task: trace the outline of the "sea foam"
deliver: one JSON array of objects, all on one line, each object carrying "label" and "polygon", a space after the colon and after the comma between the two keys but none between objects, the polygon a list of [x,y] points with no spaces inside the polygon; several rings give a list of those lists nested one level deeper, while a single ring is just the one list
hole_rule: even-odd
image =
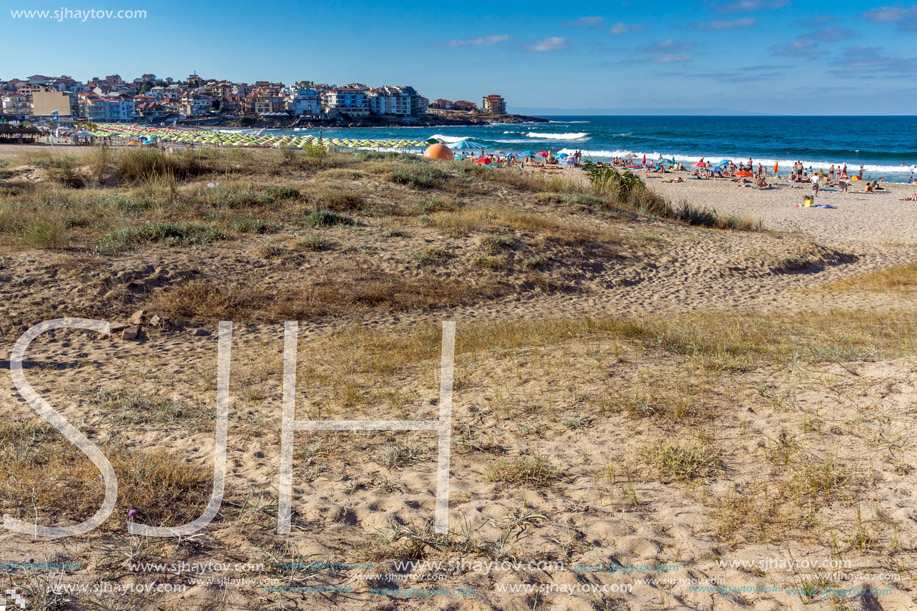
[{"label": "sea foam", "polygon": [[555,133],[533,132],[529,132],[525,135],[530,138],[537,138],[555,140],[582,140],[590,138],[588,133]]}]

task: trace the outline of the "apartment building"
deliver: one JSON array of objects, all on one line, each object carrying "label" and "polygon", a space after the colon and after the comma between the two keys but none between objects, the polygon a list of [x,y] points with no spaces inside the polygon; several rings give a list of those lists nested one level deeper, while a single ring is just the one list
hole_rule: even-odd
[{"label": "apartment building", "polygon": [[299,115],[316,116],[322,114],[322,109],[321,96],[313,87],[297,85],[287,89],[285,94],[286,110],[294,115]]},{"label": "apartment building", "polygon": [[126,96],[101,96],[94,94],[82,94],[79,100],[80,115],[94,122],[118,122],[133,121],[135,116],[135,110],[133,98]]},{"label": "apartment building", "polygon": [[483,97],[482,106],[484,111],[493,114],[506,114],[506,106],[504,98],[499,95],[494,94]]},{"label": "apartment building", "polygon": [[366,116],[370,114],[369,101],[366,90],[350,87],[329,89],[321,94],[323,111],[330,116],[335,117],[345,115],[357,117],[360,116]]},{"label": "apartment building", "polygon": [[186,93],[181,99],[180,114],[187,117],[198,117],[207,115],[212,111],[214,98],[210,95],[198,93]]}]

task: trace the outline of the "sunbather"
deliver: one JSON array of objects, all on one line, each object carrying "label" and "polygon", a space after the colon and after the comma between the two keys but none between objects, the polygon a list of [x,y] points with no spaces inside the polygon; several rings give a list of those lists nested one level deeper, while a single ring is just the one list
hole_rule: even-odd
[{"label": "sunbather", "polygon": [[901,198],[900,201],[913,201],[917,202],[917,192],[916,192],[909,197],[905,198]]},{"label": "sunbather", "polygon": [[660,182],[667,183],[683,183],[684,181],[682,177],[678,177],[676,179],[668,180],[664,180]]}]

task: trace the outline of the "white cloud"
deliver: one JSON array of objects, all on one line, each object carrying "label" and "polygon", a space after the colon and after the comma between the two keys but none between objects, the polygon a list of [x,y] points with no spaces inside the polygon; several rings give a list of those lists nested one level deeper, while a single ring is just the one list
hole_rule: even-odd
[{"label": "white cloud", "polygon": [[484,37],[477,37],[461,40],[452,40],[447,43],[447,46],[452,47],[486,46],[491,46],[513,40],[513,37],[508,35],[492,35]]},{"label": "white cloud", "polygon": [[913,5],[907,9],[896,6],[889,6],[881,7],[864,12],[863,16],[870,21],[874,23],[892,23],[897,24],[898,28],[903,31],[913,31],[917,30],[917,5]]},{"label": "white cloud", "polygon": [[657,42],[652,45],[637,48],[637,51],[648,53],[656,53],[665,54],[690,50],[696,47],[696,43],[682,43],[670,39]]},{"label": "white cloud", "polygon": [[602,17],[584,17],[574,20],[570,20],[562,22],[562,25],[567,26],[582,27],[582,26],[595,28],[603,25],[604,21]]},{"label": "white cloud", "polygon": [[563,37],[550,37],[545,39],[528,43],[523,45],[524,49],[530,52],[535,52],[539,53],[565,50],[569,48],[569,41]]},{"label": "white cloud", "polygon": [[642,24],[626,24],[622,22],[619,22],[612,25],[609,32],[614,35],[620,35],[631,32],[635,32],[643,30],[646,27]]},{"label": "white cloud", "polygon": [[775,55],[788,56],[811,56],[822,55],[824,51],[819,50],[817,42],[804,36],[800,36],[795,40],[786,44],[780,44],[772,46],[771,50]]},{"label": "white cloud", "polygon": [[711,4],[712,8],[719,13],[755,12],[761,10],[774,10],[790,5],[789,0],[737,0],[726,5]]},{"label": "white cloud", "polygon": [[682,54],[663,54],[650,59],[652,62],[661,64],[682,63],[690,62],[692,59],[692,55]]},{"label": "white cloud", "polygon": [[714,20],[709,22],[699,23],[695,26],[699,29],[704,30],[714,30],[718,31],[749,27],[756,25],[759,21],[754,18],[740,18],[735,20]]}]

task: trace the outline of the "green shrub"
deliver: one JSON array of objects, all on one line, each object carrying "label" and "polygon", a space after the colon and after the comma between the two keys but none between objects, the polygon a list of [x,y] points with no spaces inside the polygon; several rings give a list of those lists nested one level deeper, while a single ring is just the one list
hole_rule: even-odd
[{"label": "green shrub", "polygon": [[121,194],[117,194],[108,198],[106,203],[119,211],[131,214],[140,214],[154,207],[156,203],[151,198],[145,197],[136,198]]},{"label": "green shrub", "polygon": [[595,192],[619,206],[639,213],[682,222],[693,225],[725,229],[734,229],[748,231],[760,231],[763,224],[750,219],[731,216],[720,217],[715,210],[708,208],[699,208],[683,202],[679,207],[674,207],[663,197],[651,191],[639,177],[630,171],[620,172],[612,166],[597,166],[588,162],[583,168]]},{"label": "green shrub", "polygon": [[313,251],[320,251],[328,249],[332,243],[321,236],[313,235],[309,235],[301,238],[296,245],[301,249]]},{"label": "green shrub", "polygon": [[346,191],[329,189],[325,189],[316,194],[317,204],[317,208],[331,211],[340,212],[360,210],[364,205],[364,197],[359,193],[352,191]]},{"label": "green shrub", "polygon": [[61,218],[36,218],[25,223],[21,228],[21,239],[27,245],[34,248],[46,248],[50,249],[63,247],[67,239],[67,224],[65,220]]},{"label": "green shrub", "polygon": [[480,243],[485,252],[491,255],[499,255],[515,244],[515,238],[510,236],[492,235],[488,235],[480,238]]},{"label": "green shrub", "polygon": [[406,166],[395,169],[390,176],[390,180],[398,184],[403,184],[413,189],[429,189],[441,186],[449,179],[449,174],[441,169],[433,167],[427,164],[415,164],[417,165]]},{"label": "green shrub", "polygon": [[244,217],[239,217],[234,219],[231,225],[233,230],[239,233],[253,233],[262,234],[268,232],[269,228],[268,224],[264,220]]},{"label": "green shrub", "polygon": [[296,199],[300,196],[299,190],[293,187],[285,186],[273,186],[264,189],[262,193],[266,196],[274,200]]},{"label": "green shrub", "polygon": [[198,244],[205,244],[224,237],[221,231],[213,226],[190,224],[176,225],[171,223],[157,222],[123,228],[108,233],[102,236],[98,242],[100,248],[110,250],[128,250],[138,245],[152,243],[161,243],[168,246],[182,246]]},{"label": "green shrub", "polygon": [[352,225],[356,222],[349,216],[332,212],[325,210],[314,210],[307,218],[308,224],[315,228],[325,227],[337,225]]}]

